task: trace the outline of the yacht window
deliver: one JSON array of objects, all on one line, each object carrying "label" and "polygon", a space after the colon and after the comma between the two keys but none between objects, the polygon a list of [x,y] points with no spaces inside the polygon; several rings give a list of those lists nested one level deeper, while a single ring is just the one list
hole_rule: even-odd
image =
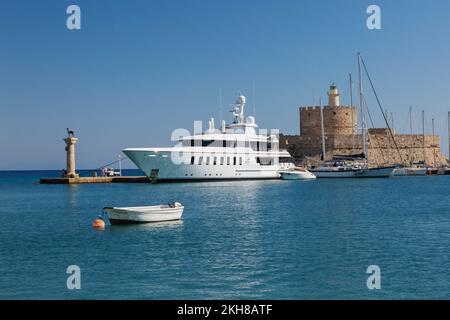
[{"label": "yacht window", "polygon": [[202,147],[206,147],[213,143],[215,141],[211,140],[202,140]]},{"label": "yacht window", "polygon": [[224,149],[226,146],[226,140],[223,140],[222,143]]},{"label": "yacht window", "polygon": [[242,165],[242,157],[239,157],[239,165]]},{"label": "yacht window", "polygon": [[217,163],[217,157],[214,157],[213,164],[214,165],[218,164]]},{"label": "yacht window", "polygon": [[224,165],[224,157],[220,157],[220,165]]},{"label": "yacht window", "polygon": [[203,156],[201,156],[200,155],[198,164],[201,165],[202,165],[203,160]]},{"label": "yacht window", "polygon": [[191,143],[191,147],[195,146],[194,145],[194,140],[192,138]]},{"label": "yacht window", "polygon": [[236,165],[236,157],[233,157],[233,165]]},{"label": "yacht window", "polygon": [[273,159],[271,158],[259,158],[259,163],[262,165],[272,165]]},{"label": "yacht window", "polygon": [[268,144],[267,142],[258,142],[258,151],[267,151]]},{"label": "yacht window", "polygon": [[206,157],[206,165],[209,165],[210,159],[210,157]]},{"label": "yacht window", "polygon": [[227,157],[227,165],[230,165],[230,157]]},{"label": "yacht window", "polygon": [[191,164],[192,166],[195,162],[195,157],[192,156],[191,159]]}]

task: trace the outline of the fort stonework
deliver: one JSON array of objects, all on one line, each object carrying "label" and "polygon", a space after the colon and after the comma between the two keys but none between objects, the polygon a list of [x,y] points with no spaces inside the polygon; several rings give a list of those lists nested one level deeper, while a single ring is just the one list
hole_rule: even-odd
[{"label": "fort stonework", "polygon": [[[385,128],[368,129],[368,157],[370,166],[404,164],[425,161],[426,165],[447,166],[447,161],[440,147],[440,137],[429,135],[424,136],[420,135],[397,134],[394,130]],[[329,97],[328,105],[323,108],[323,116],[325,143],[325,160],[329,160],[335,155],[349,155],[362,153],[362,138],[357,129],[357,111],[355,106],[339,106],[339,93],[336,86],[332,85],[328,93]],[[299,108],[300,120],[300,135],[280,135],[280,148],[286,148],[298,163],[304,164],[319,161],[322,154],[322,142],[321,113],[320,106],[304,106]]]}]

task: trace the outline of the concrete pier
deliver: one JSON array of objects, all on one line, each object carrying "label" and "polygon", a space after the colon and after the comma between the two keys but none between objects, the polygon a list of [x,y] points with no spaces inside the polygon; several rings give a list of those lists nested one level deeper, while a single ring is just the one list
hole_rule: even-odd
[{"label": "concrete pier", "polygon": [[75,137],[73,131],[67,128],[68,137],[64,138],[63,140],[66,144],[66,164],[67,166],[61,177],[49,178],[40,178],[40,184],[83,184],[106,183],[149,183],[150,181],[148,177],[144,176],[104,176],[98,177],[95,170],[92,177],[81,177],[76,173],[75,150],[75,145],[79,139]]}]

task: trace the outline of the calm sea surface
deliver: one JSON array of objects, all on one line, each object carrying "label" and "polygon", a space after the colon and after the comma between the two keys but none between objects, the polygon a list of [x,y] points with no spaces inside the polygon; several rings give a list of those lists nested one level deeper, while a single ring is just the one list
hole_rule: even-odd
[{"label": "calm sea surface", "polygon": [[[450,176],[364,180],[270,181],[159,184],[39,185],[39,177],[57,176],[59,172],[30,171],[26,172],[0,172],[0,299],[351,299],[450,298]],[[177,223],[107,227],[104,232],[91,229],[92,220],[101,214],[103,206],[130,206],[166,203],[178,200],[185,205],[182,221]],[[81,290],[67,290],[68,265],[78,265],[81,269]],[[368,265],[378,265],[381,269],[381,290],[367,290]]]}]

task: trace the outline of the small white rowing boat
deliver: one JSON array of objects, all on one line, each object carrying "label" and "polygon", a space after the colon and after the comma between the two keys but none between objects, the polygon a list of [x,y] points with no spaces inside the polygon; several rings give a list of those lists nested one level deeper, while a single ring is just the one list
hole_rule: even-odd
[{"label": "small white rowing boat", "polygon": [[279,172],[283,180],[305,180],[316,179],[316,176],[312,173],[302,168],[295,167],[288,170],[283,170]]},{"label": "small white rowing boat", "polygon": [[120,224],[143,223],[147,223],[178,220],[181,218],[184,208],[180,203],[176,202],[175,203],[166,205],[147,206],[135,207],[105,207],[103,210],[107,213],[109,220],[112,225]]}]

